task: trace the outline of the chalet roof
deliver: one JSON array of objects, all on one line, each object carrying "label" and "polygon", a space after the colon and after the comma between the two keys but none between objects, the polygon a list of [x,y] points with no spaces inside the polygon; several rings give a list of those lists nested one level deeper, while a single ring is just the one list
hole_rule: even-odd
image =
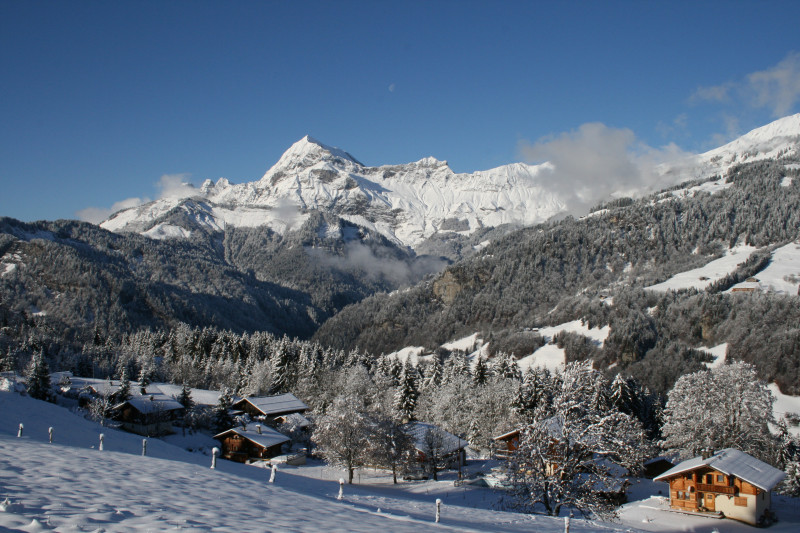
[{"label": "chalet roof", "polygon": [[153,394],[134,396],[125,402],[119,404],[113,408],[117,409],[127,405],[132,407],[142,414],[152,413],[158,411],[173,411],[183,409],[183,406],[173,398],[160,393],[158,394]]},{"label": "chalet roof", "polygon": [[682,462],[652,480],[657,481],[665,481],[671,477],[703,467],[709,467],[728,475],[737,477],[765,491],[769,491],[785,477],[785,473],[739,450],[731,448],[727,448],[717,452],[708,458],[696,457]]},{"label": "chalet roof", "polygon": [[521,429],[515,429],[508,432],[498,436],[493,437],[493,440],[497,441],[504,440],[508,440],[513,438],[521,433]]},{"label": "chalet roof", "polygon": [[[196,405],[207,406],[214,406],[218,404],[222,392],[218,391],[190,388],[191,397]],[[159,390],[165,394],[177,398],[181,395],[183,386],[174,384],[160,383],[154,385],[148,386],[148,391],[155,389]],[[233,398],[238,401],[239,397]]]},{"label": "chalet roof", "polygon": [[258,432],[257,424],[251,424],[246,427],[239,427],[230,429],[214,436],[215,439],[220,439],[230,433],[235,433],[265,448],[291,441],[288,437],[265,425],[261,425],[261,433]]},{"label": "chalet roof", "polygon": [[442,435],[442,455],[448,455],[468,446],[470,444],[465,440],[460,438],[432,424],[420,422],[412,422],[405,425],[403,429],[414,441],[414,445],[416,449],[424,453],[426,448],[425,437],[427,431],[437,432]]},{"label": "chalet roof", "polygon": [[293,412],[302,412],[308,410],[308,406],[291,393],[277,395],[260,397],[247,397],[232,405],[233,408],[237,408],[237,405],[243,402],[248,402],[259,410],[266,416],[282,414]]}]

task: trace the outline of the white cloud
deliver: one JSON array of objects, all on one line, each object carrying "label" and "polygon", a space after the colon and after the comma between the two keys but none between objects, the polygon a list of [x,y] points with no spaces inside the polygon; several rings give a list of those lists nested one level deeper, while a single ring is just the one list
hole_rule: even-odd
[{"label": "white cloud", "polygon": [[786,116],[800,100],[800,52],[791,52],[776,65],[765,70],[754,72],[745,76],[742,80],[726,82],[716,86],[700,87],[691,95],[689,101],[695,104],[703,102],[712,102],[731,105],[737,108],[744,106],[752,108],[769,110],[775,118]]},{"label": "white cloud", "polygon": [[577,130],[543,138],[534,143],[524,142],[519,145],[520,154],[528,161],[540,163],[547,161],[553,166],[545,176],[547,186],[555,189],[572,209],[573,214],[579,214],[598,202],[616,196],[638,196],[659,188],[671,185],[663,182],[664,178],[657,168],[662,163],[674,163],[689,157],[673,144],[657,149],[649,146],[638,140],[632,130],[612,128],[600,123],[588,123],[580,126]]},{"label": "white cloud", "polygon": [[157,183],[157,187],[160,192],[159,199],[168,198],[186,198],[198,195],[200,192],[195,186],[188,181],[190,174],[184,173],[178,174],[163,174]]},{"label": "white cloud", "polygon": [[773,67],[766,70],[753,73],[747,76],[747,81],[755,96],[755,106],[760,107],[765,107],[772,110],[773,116],[780,117],[787,115],[800,99],[800,52],[791,52],[783,60]]},{"label": "white cloud", "polygon": [[144,204],[151,200],[148,198],[141,198],[133,197],[114,203],[110,208],[94,207],[90,207],[80,210],[75,213],[79,220],[98,224],[106,219],[118,211]]},{"label": "white cloud", "polygon": [[[158,191],[157,199],[170,198],[180,199],[192,197],[201,194],[201,191],[188,181],[190,174],[184,173],[178,174],[165,174],[160,177],[159,181],[155,184]],[[110,208],[100,207],[90,207],[80,210],[75,213],[77,217],[81,220],[97,224],[107,219],[113,214],[121,210],[145,204],[153,201],[147,197],[140,198],[136,197],[132,197],[115,203]]]},{"label": "white cloud", "polygon": [[391,83],[388,88],[389,92],[394,92],[396,87],[395,83]]}]

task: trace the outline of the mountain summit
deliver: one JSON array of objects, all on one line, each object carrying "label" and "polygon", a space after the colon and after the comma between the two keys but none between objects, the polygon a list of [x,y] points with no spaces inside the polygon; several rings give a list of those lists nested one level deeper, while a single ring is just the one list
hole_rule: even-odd
[{"label": "mountain summit", "polygon": [[[516,163],[473,173],[454,173],[446,162],[429,157],[407,164],[372,167],[364,165],[346,151],[326,145],[306,135],[291,146],[260,180],[241,184],[232,184],[224,178],[214,182],[207,180],[191,197],[162,199],[118,212],[100,225],[106,229],[117,232],[138,232],[154,238],[188,237],[194,230],[219,231],[230,225],[240,227],[268,227],[281,234],[301,225],[313,210],[334,214],[354,224],[383,235],[395,244],[416,249],[431,237],[468,236],[481,229],[506,225],[513,227],[536,224],[575,208],[550,182],[555,176],[549,163],[538,165]],[[666,187],[684,180],[723,173],[733,164],[797,152],[800,138],[800,118],[799,114],[781,119],[751,132],[719,148],[697,156],[674,167],[658,170],[665,182],[658,185]]]}]

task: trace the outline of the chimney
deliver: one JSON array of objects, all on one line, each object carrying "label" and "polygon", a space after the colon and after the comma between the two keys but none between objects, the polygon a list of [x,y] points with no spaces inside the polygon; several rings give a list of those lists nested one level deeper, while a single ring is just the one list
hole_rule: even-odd
[{"label": "chimney", "polygon": [[701,456],[703,460],[709,459],[712,455],[712,450],[709,448],[703,448],[701,452]]},{"label": "chimney", "polygon": [[261,425],[259,424],[257,424],[256,427],[257,432],[259,435],[262,434]]}]

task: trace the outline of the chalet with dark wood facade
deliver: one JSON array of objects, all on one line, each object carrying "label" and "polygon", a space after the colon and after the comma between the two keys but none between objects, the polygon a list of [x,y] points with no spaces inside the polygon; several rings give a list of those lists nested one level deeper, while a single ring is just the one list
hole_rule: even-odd
[{"label": "chalet with dark wood facade", "polygon": [[114,418],[122,423],[122,429],[141,435],[150,436],[158,436],[173,433],[172,422],[182,416],[185,410],[183,406],[173,398],[162,394],[149,394],[142,396],[135,396],[124,402],[113,407],[115,414]]},{"label": "chalet with dark wood facade", "polygon": [[231,429],[214,436],[214,438],[220,441],[222,452],[221,456],[226,459],[243,463],[269,459],[276,456],[281,455],[283,444],[289,442],[289,438],[269,427],[256,424]]},{"label": "chalet with dark wood facade", "polygon": [[786,476],[783,472],[739,450],[728,448],[712,454],[708,454],[685,461],[658,476],[653,480],[668,482],[670,486],[670,505],[672,509],[686,512],[707,513],[730,518],[754,525],[762,525],[771,521],[771,490]]}]

